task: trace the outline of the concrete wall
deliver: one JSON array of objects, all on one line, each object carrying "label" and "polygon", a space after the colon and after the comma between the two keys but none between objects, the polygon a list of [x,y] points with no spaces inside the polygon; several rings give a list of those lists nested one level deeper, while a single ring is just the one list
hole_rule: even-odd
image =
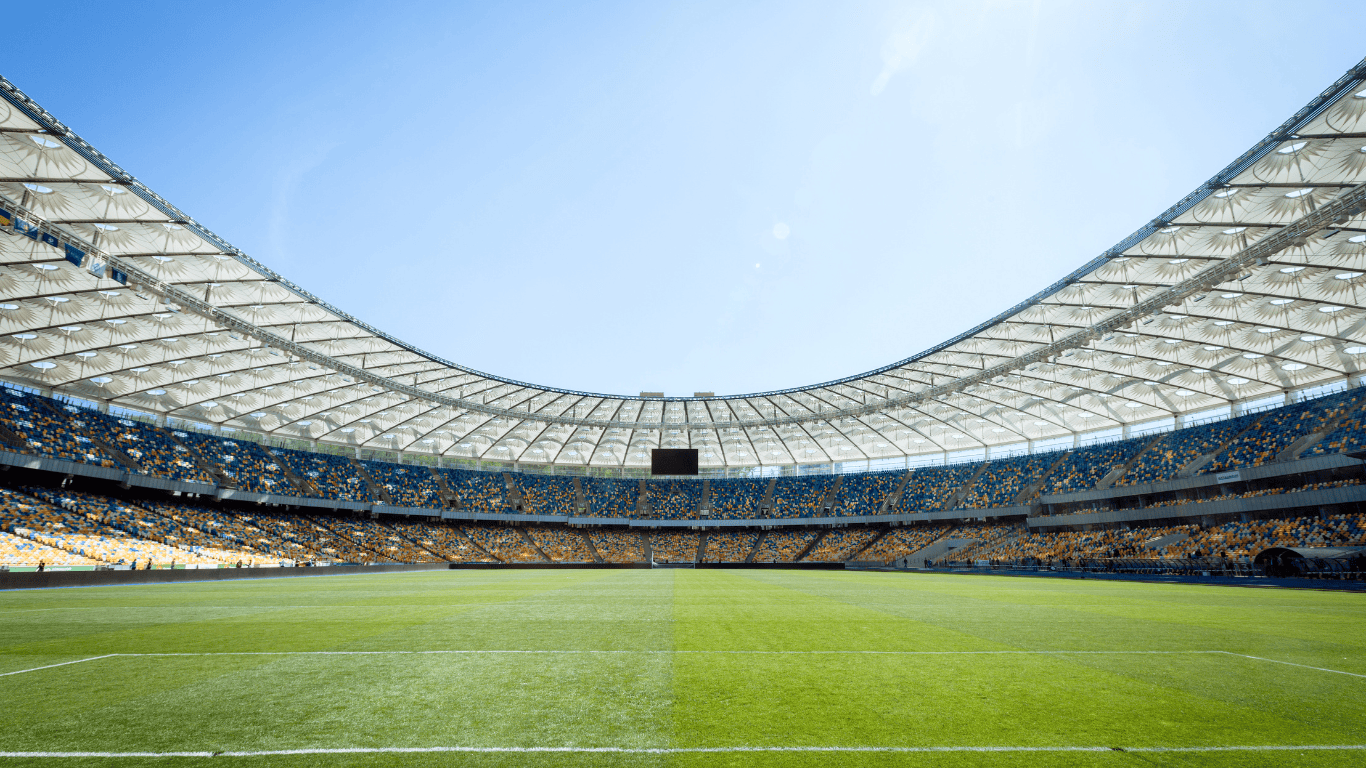
[{"label": "concrete wall", "polygon": [[385,565],[282,568],[243,568],[125,571],[112,570],[96,571],[59,571],[8,573],[0,573],[0,589],[23,589],[192,582],[271,578],[352,575],[366,573],[395,573],[440,570],[447,570],[450,566],[446,563],[427,564],[391,564]]}]

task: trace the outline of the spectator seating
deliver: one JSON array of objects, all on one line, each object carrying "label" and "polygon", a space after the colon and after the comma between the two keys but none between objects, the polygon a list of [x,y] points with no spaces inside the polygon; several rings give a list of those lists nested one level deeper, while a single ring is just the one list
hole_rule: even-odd
[{"label": "spectator seating", "polygon": [[655,532],[650,534],[651,550],[654,561],[670,563],[693,563],[696,557],[700,538],[699,534],[690,532]]},{"label": "spectator seating", "polygon": [[19,566],[37,566],[41,563],[46,566],[100,566],[100,561],[69,552],[60,548],[49,546],[40,542],[8,533],[0,532],[0,566],[10,567]]},{"label": "spectator seating", "polygon": [[877,514],[887,496],[894,492],[907,473],[903,469],[894,471],[844,475],[832,513],[837,516],[870,515]]},{"label": "spectator seating", "polygon": [[514,475],[514,479],[521,493],[523,513],[540,515],[575,515],[576,493],[572,478],[553,476],[529,475]]},{"label": "spectator seating", "polygon": [[266,533],[301,545],[308,559],[355,563],[384,563],[394,561],[358,545],[347,537],[339,534],[322,525],[317,516],[304,516],[275,513],[255,513],[239,516],[244,522],[248,522]]},{"label": "spectator seating", "polygon": [[795,530],[793,531],[769,531],[763,538],[755,552],[752,562],[778,563],[785,562],[794,562],[818,535],[818,531],[810,530]]},{"label": "spectator seating", "polygon": [[584,492],[588,516],[627,518],[635,516],[636,509],[637,481],[603,478],[586,478],[581,481]]},{"label": "spectator seating", "polygon": [[1022,526],[1003,524],[970,524],[957,526],[941,532],[942,537],[953,539],[969,539],[973,542],[945,556],[940,556],[939,561],[970,562],[984,558],[984,553],[989,552],[1000,546],[1003,541],[1010,540],[1026,532]]},{"label": "spectator seating", "polygon": [[27,451],[34,454],[106,467],[119,466],[115,460],[93,443],[92,439],[73,426],[64,411],[53,400],[0,385],[0,418],[6,427],[21,438]]},{"label": "spectator seating", "polygon": [[1357,409],[1362,395],[1358,389],[1339,393],[1291,405],[1265,412],[1256,427],[1234,440],[1206,467],[1202,469],[1201,473],[1215,473],[1242,466],[1258,466],[1270,461],[1297,440],[1318,430],[1350,409]]},{"label": "spectator seating", "polygon": [[1258,553],[1270,547],[1366,547],[1366,514],[1337,514],[1327,518],[1309,517],[1269,519],[1230,523],[1199,530],[1188,538],[1173,544],[1163,551],[1164,557],[1175,558],[1198,556],[1210,556],[1250,560]]},{"label": "spectator seating", "polygon": [[410,563],[426,563],[443,561],[439,557],[400,534],[395,530],[375,520],[337,517],[318,517],[318,521],[331,530],[349,539],[359,547],[397,562]]},{"label": "spectator seating", "polygon": [[297,495],[301,493],[286,477],[277,458],[260,445],[248,440],[238,440],[218,435],[207,435],[191,431],[173,430],[173,434],[190,449],[196,451],[204,461],[221,469],[223,473],[233,481],[239,489],[257,493],[270,494]]},{"label": "spectator seating", "polygon": [[1217,451],[1239,433],[1261,417],[1258,413],[1245,416],[1218,421],[1173,431],[1141,455],[1136,463],[1126,472],[1116,485],[1129,486],[1175,479],[1182,468],[1198,458]]},{"label": "spectator seating", "polygon": [[506,485],[501,473],[482,472],[459,469],[440,469],[453,493],[458,497],[463,508],[478,512],[493,513],[504,513],[505,489]]},{"label": "spectator seating", "polygon": [[939,510],[946,508],[954,492],[967,482],[978,467],[978,463],[924,467],[913,470],[897,505],[897,512],[910,513]]},{"label": "spectator seating", "polygon": [[530,528],[525,530],[541,550],[554,562],[583,563],[595,563],[595,558],[585,539],[576,530],[561,528]]},{"label": "spectator seating", "polygon": [[355,465],[348,458],[325,453],[304,452],[275,447],[271,452],[297,476],[312,483],[321,498],[357,501],[370,501],[363,479]]},{"label": "spectator seating", "polygon": [[696,481],[674,481],[650,481],[646,485],[649,500],[652,510],[652,519],[695,519],[703,483]]},{"label": "spectator seating", "polygon": [[904,527],[892,530],[859,555],[859,560],[874,562],[888,563],[911,554],[929,545],[945,533],[946,529],[941,527],[922,527],[908,528]]},{"label": "spectator seating", "polygon": [[184,530],[201,532],[212,539],[222,539],[228,549],[246,554],[242,559],[243,565],[272,565],[289,564],[296,560],[310,560],[315,556],[300,544],[275,537],[252,524],[249,517],[199,506],[143,501],[140,506],[181,525]]},{"label": "spectator seating", "polygon": [[638,534],[631,532],[625,532],[601,530],[592,530],[588,535],[596,551],[604,562],[613,563],[638,563],[646,561],[642,542]]},{"label": "spectator seating", "polygon": [[502,561],[510,563],[546,562],[532,545],[522,536],[518,529],[507,527],[500,527],[465,525],[461,529],[479,546]]},{"label": "spectator seating", "polygon": [[1115,468],[1124,464],[1150,441],[1152,437],[1141,437],[1071,450],[1046,481],[1042,491],[1043,495],[1067,493],[1094,489],[1104,477]]},{"label": "spectator seating", "polygon": [[712,517],[722,519],[740,519],[759,517],[759,507],[767,490],[768,480],[760,478],[745,478],[741,479],[715,479],[710,482]]},{"label": "spectator seating", "polygon": [[843,528],[829,530],[815,547],[802,558],[802,562],[844,562],[853,558],[880,534],[880,530],[865,528]]},{"label": "spectator seating", "polygon": [[442,560],[455,563],[486,562],[495,562],[494,558],[471,542],[469,538],[462,533],[459,527],[442,524],[400,521],[385,524],[404,537],[437,556]]},{"label": "spectator seating", "polygon": [[238,561],[251,564],[254,560],[252,554],[236,548],[230,541],[159,514],[148,507],[134,505],[103,496],[71,491],[35,487],[23,489],[30,496],[101,522],[135,538],[158,542],[194,555],[176,562],[200,564],[232,564]]},{"label": "spectator seating", "polygon": [[759,537],[759,533],[747,531],[716,531],[708,534],[706,546],[702,560],[708,563],[737,562],[744,562],[749,555],[754,549]]},{"label": "spectator seating", "polygon": [[186,482],[213,484],[215,480],[203,471],[194,460],[187,448],[175,442],[165,430],[125,417],[116,417],[66,404],[58,406],[68,414],[70,425],[118,449],[144,469],[141,474],[152,474]]},{"label": "spectator seating", "polygon": [[102,522],[97,514],[79,509],[75,502],[60,505],[11,490],[0,489],[0,525],[11,534],[77,555],[108,564],[127,564],[150,561],[160,565],[215,562],[190,552],[148,539],[139,538],[112,525]]},{"label": "spectator seating", "polygon": [[804,476],[781,478],[776,482],[772,502],[771,518],[796,518],[817,516],[822,512],[820,505],[835,482],[835,476]]},{"label": "spectator seating", "polygon": [[1024,489],[1039,479],[1057,457],[1057,454],[1034,454],[989,461],[965,497],[961,506],[968,508],[985,508],[1011,506],[1017,504],[1016,499]]},{"label": "spectator seating", "polygon": [[439,509],[443,507],[440,488],[428,469],[422,466],[409,466],[377,461],[360,461],[374,481],[387,489],[395,505],[424,508]]},{"label": "spectator seating", "polygon": [[1348,410],[1347,415],[1330,434],[1305,452],[1305,456],[1336,454],[1342,452],[1358,453],[1366,447],[1366,406]]}]

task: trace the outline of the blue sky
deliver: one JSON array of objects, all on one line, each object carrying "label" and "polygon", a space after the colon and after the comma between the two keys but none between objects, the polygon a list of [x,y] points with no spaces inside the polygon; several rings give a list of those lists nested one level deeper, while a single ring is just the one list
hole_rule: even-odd
[{"label": "blue sky", "polygon": [[613,393],[732,394],[818,383],[900,360],[975,325],[1048,285],[1120,240],[1222,168],[1362,58],[1366,4],[1041,2],[504,3],[27,3],[8,8],[0,71],[135,176],[234,244],[335,305],[428,351],[487,372],[546,385]]}]

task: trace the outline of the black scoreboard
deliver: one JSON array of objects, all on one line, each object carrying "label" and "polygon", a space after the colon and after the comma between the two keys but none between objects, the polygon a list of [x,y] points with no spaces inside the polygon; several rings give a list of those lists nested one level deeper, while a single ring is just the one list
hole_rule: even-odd
[{"label": "black scoreboard", "polygon": [[698,449],[653,449],[651,453],[651,474],[656,475],[699,475]]}]

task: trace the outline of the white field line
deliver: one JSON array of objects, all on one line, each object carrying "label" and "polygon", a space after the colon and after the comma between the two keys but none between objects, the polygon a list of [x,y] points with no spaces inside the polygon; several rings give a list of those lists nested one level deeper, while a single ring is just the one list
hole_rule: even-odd
[{"label": "white field line", "polygon": [[15,751],[0,752],[0,758],[192,758],[368,754],[473,753],[525,753],[662,755],[712,753],[1060,753],[1099,753],[1114,752],[1147,753],[1274,752],[1310,751],[1366,751],[1366,744],[1350,745],[1249,745],[1170,747],[1162,746],[1134,747],[1098,746],[751,746],[675,748],[575,747],[471,747],[455,746],[409,747],[312,748],[248,751],[104,752]]},{"label": "white field line", "polygon": [[20,674],[107,658],[209,657],[260,656],[376,656],[399,655],[882,655],[905,656],[1021,655],[1223,655],[1366,679],[1366,674],[1355,673],[1218,650],[1140,650],[1118,651],[1084,650],[996,650],[974,651],[888,651],[866,650],[555,650],[510,650],[448,649],[444,650],[301,651],[115,653],[22,670],[0,673],[0,677]]},{"label": "white field line", "polygon": [[1366,678],[1366,674],[1360,674],[1312,666],[1272,659],[1228,652],[1221,652],[1227,655],[1260,661],[1285,665],[1319,671],[1335,673],[1360,678]]},{"label": "white field line", "polygon": [[33,668],[0,673],[0,677],[15,675],[59,667],[87,662],[122,655],[120,654],[108,654],[97,656]]}]

